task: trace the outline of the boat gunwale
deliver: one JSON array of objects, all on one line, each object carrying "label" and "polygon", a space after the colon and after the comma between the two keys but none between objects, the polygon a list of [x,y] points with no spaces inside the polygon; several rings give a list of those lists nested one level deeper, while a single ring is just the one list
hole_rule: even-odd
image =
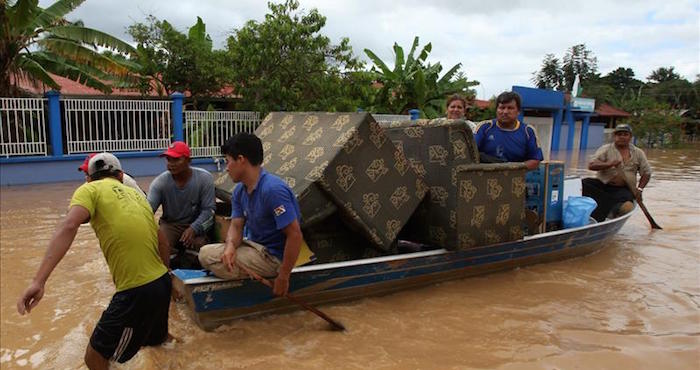
[{"label": "boat gunwale", "polygon": [[[433,250],[408,253],[354,260],[328,263],[296,267],[292,270],[292,274],[328,270],[365,265],[369,265],[377,263],[383,263],[409,259],[437,256],[460,251],[452,251],[442,248]],[[574,234],[616,223],[623,222],[632,215],[633,212],[629,212],[621,216],[607,220],[578,227],[547,232],[535,235],[527,236],[520,240],[488,245],[475,248],[473,249],[490,248],[503,244],[518,242],[525,242],[568,234]],[[186,279],[181,279],[185,285],[192,285],[206,283],[215,283],[239,280],[237,279],[224,279],[214,276],[201,277]]]}]

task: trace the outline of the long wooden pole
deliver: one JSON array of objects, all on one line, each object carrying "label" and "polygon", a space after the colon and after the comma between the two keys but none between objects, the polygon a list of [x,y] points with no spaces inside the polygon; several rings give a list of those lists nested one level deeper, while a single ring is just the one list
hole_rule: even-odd
[{"label": "long wooden pole", "polygon": [[[323,319],[328,322],[332,326],[333,330],[344,331],[345,327],[339,322],[331,318],[327,315],[319,310],[309,305],[295,297],[287,293],[283,296],[292,302],[315,314]],[[274,288],[273,284],[268,280],[245,267],[239,264],[236,264],[243,270],[256,280],[271,288]]]},{"label": "long wooden pole", "polygon": [[628,188],[632,193],[647,219],[652,229],[657,229],[661,230],[663,228],[659,225],[658,225],[648,211],[642,200],[640,195],[636,188],[636,184],[632,184],[621,168],[617,166],[618,175],[622,176]]}]

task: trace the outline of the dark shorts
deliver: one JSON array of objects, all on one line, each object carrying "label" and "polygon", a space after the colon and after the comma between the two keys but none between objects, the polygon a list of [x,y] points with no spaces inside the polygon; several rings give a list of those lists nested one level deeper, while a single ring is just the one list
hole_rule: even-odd
[{"label": "dark shorts", "polygon": [[630,190],[625,186],[621,187],[602,183],[598,178],[584,178],[582,181],[582,195],[593,198],[597,203],[597,207],[590,216],[594,218],[599,222],[604,221],[610,212],[615,210],[620,204],[626,201],[631,201],[635,198]]},{"label": "dark shorts", "polygon": [[161,344],[167,339],[168,331],[168,315],[172,286],[171,277],[167,273],[159,278],[145,285],[116,293],[107,308],[103,313],[92,334],[90,341],[91,346],[106,359],[122,363],[132,358],[142,346],[152,346]]}]

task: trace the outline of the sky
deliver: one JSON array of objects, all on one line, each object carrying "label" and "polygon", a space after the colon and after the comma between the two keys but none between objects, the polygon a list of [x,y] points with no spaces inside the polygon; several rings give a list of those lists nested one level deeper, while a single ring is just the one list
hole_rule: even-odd
[{"label": "sky", "polygon": [[[475,88],[478,98],[487,99],[516,85],[533,86],[532,79],[546,53],[552,53],[561,59],[569,47],[583,43],[598,58],[598,69],[602,76],[619,67],[632,68],[637,79],[644,80],[655,68],[673,66],[682,77],[694,82],[700,72],[700,0],[568,0],[372,0],[300,0],[301,10],[316,9],[328,19],[322,33],[338,44],[343,37],[348,37],[356,55],[371,64],[364,52],[365,48],[372,50],[392,68],[394,58],[392,46],[396,41],[407,53],[415,36],[419,37],[421,46],[432,43],[429,62],[441,62],[444,72],[459,62],[468,79],[481,82]],[[86,26],[98,29],[133,43],[125,29],[131,24],[144,21],[149,14],[168,21],[183,32],[195,23],[197,15],[202,18],[216,48],[223,48],[227,37],[250,20],[262,21],[268,10],[266,1],[258,0],[88,0],[66,17],[71,20],[82,20]],[[46,7],[54,1],[41,0],[40,5]]]}]

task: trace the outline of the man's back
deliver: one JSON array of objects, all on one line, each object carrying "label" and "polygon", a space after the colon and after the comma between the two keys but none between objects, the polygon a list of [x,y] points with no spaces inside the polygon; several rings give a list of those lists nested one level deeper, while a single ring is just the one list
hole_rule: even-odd
[{"label": "man's back", "polygon": [[78,205],[88,210],[90,214],[90,222],[100,242],[100,246],[107,261],[118,292],[142,285],[154,280],[161,276],[167,271],[158,254],[158,248],[157,227],[150,206],[142,196],[136,190],[125,185],[113,178],[104,179],[85,183],[76,190],[71,200],[70,206]]}]

